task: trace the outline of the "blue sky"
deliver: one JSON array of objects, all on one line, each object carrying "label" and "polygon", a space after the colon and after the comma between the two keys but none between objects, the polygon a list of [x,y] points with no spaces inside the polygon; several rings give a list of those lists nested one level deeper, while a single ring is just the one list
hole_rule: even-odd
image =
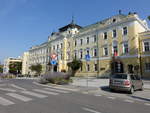
[{"label": "blue sky", "polygon": [[85,26],[96,22],[117,14],[118,14],[118,10],[121,9],[123,14],[128,14],[129,11],[133,12],[137,12],[142,19],[146,19],[149,14],[150,16],[150,0],[0,0],[0,56],[0,61],[3,62],[3,59],[7,57],[15,57],[20,56],[32,46],[37,45],[46,41],[47,41],[48,37],[52,31],[57,31],[58,28],[70,23],[71,21],[72,15],[74,15],[76,23],[82,26]]}]

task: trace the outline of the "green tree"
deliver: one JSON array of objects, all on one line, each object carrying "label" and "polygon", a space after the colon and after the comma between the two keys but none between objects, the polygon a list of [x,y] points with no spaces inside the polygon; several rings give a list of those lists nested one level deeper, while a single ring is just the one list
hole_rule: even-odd
[{"label": "green tree", "polygon": [[10,63],[9,66],[9,73],[17,74],[21,74],[22,66],[22,62],[12,62],[14,63]]},{"label": "green tree", "polygon": [[42,71],[42,65],[41,64],[37,64],[35,65],[31,65],[29,68],[30,70],[34,72],[38,75],[40,75]]},{"label": "green tree", "polygon": [[72,76],[74,76],[77,71],[82,65],[82,64],[81,60],[75,59],[73,59],[73,61],[67,64],[69,68],[70,67],[72,71]]},{"label": "green tree", "polygon": [[150,16],[147,17],[150,22]]},{"label": "green tree", "polygon": [[4,72],[3,71],[3,67],[4,66],[0,65],[0,73]]}]

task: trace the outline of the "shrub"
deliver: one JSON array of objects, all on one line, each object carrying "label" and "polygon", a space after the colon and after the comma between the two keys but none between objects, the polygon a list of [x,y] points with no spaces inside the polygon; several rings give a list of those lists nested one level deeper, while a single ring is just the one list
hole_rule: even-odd
[{"label": "shrub", "polygon": [[42,77],[40,81],[41,82],[43,82],[45,79],[45,82],[47,82],[55,84],[67,84],[71,81],[70,78],[70,74],[69,73],[59,72],[49,72],[44,75]]}]

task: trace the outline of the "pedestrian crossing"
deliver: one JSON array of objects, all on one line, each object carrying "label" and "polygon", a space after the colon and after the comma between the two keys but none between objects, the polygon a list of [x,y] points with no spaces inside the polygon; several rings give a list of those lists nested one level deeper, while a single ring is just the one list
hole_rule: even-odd
[{"label": "pedestrian crossing", "polygon": [[[19,88],[23,90],[19,91],[14,91],[12,88],[11,90],[9,89],[6,90],[10,92],[8,94],[8,92],[1,96],[0,97],[0,106],[9,106],[15,104],[17,104],[18,100],[22,102],[27,102],[38,99],[39,97],[39,99],[46,98],[50,95],[56,96],[62,94],[66,94],[70,93],[69,91],[61,90],[60,89],[48,88],[35,89],[29,90],[21,88]],[[12,85],[15,87],[19,87],[18,88],[20,87]]]}]

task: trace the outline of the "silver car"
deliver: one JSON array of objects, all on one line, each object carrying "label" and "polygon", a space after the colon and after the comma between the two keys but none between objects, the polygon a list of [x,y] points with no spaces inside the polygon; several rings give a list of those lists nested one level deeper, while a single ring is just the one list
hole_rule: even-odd
[{"label": "silver car", "polygon": [[118,73],[119,74],[114,74],[110,76],[109,86],[112,91],[114,90],[127,91],[131,94],[134,93],[135,90],[143,90],[143,83],[141,79],[138,75],[132,74]]}]

